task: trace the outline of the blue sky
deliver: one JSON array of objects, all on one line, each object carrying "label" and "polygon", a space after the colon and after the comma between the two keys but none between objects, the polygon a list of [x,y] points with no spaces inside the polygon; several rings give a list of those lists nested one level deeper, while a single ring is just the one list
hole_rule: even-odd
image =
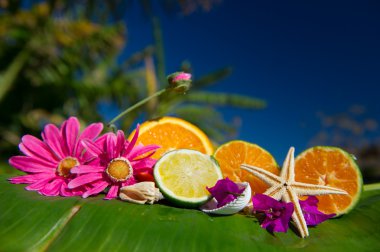
[{"label": "blue sky", "polygon": [[[183,60],[189,60],[192,64],[195,78],[224,66],[232,66],[234,70],[231,76],[210,89],[216,91],[237,93],[265,99],[268,103],[268,107],[260,111],[251,111],[228,108],[221,110],[228,121],[238,115],[243,121],[238,138],[261,145],[273,154],[281,164],[289,147],[294,145],[298,153],[309,146],[311,139],[321,131],[321,123],[318,114],[332,115],[346,112],[354,105],[359,105],[366,110],[364,115],[376,123],[380,121],[380,108],[378,104],[380,76],[379,72],[380,66],[380,3],[376,1],[323,1],[241,1],[224,0],[207,13],[199,11],[189,16],[178,14],[161,16],[166,53],[167,73],[175,72]],[[126,17],[128,34],[127,54],[140,50],[152,42],[151,32],[148,20],[143,18],[139,10],[134,10]],[[379,131],[378,126],[367,136],[372,141],[378,141]]]}]

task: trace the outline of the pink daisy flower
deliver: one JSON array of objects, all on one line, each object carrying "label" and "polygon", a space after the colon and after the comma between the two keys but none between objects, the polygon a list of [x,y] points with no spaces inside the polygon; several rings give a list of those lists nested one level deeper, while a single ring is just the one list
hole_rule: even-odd
[{"label": "pink daisy flower", "polygon": [[108,187],[110,187],[105,199],[112,199],[117,197],[119,192],[120,187],[135,184],[138,180],[139,174],[144,173],[148,173],[152,175],[153,171],[152,168],[157,161],[151,157],[159,146],[155,145],[151,145],[143,146],[142,144],[136,145],[139,132],[139,125],[136,130],[131,142],[126,140],[123,131],[119,130],[117,134],[111,133],[107,133],[94,142],[86,140],[83,141],[88,151],[97,156],[97,160],[93,160],[99,165],[95,169],[82,166],[78,166],[72,169],[71,172],[79,175],[68,184],[69,188],[74,189],[82,186],[86,186],[87,190],[81,197],[85,198],[89,196],[98,194]]},{"label": "pink daisy flower", "polygon": [[34,136],[28,135],[23,136],[18,148],[25,156],[14,156],[9,159],[9,164],[21,171],[26,172],[28,175],[10,178],[9,181],[15,184],[30,184],[24,189],[36,191],[43,195],[50,196],[72,196],[83,194],[84,187],[73,189],[68,188],[68,183],[74,176],[69,171],[75,167],[82,167],[91,168],[90,162],[95,158],[84,150],[84,146],[80,142],[85,139],[89,141],[96,139],[103,129],[103,123],[94,123],[85,128],[82,133],[79,132],[80,126],[78,119],[72,116],[68,120],[64,121],[59,130],[55,125],[51,124],[46,125],[42,133],[42,141]]}]

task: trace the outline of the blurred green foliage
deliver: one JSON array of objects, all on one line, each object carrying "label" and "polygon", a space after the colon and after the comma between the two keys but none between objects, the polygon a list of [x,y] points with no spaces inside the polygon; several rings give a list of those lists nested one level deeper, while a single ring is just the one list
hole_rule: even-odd
[{"label": "blurred green foliage", "polygon": [[[151,23],[154,42],[120,62],[118,58],[122,49],[126,46],[126,28],[119,10],[128,10],[128,1],[115,0],[111,1],[25,1],[31,5],[26,7],[24,1],[15,1],[0,0],[0,159],[4,160],[17,153],[16,147],[23,134],[38,135],[44,124],[50,122],[58,124],[71,115],[77,116],[84,123],[100,121],[110,117],[99,111],[99,104],[110,104],[120,111],[162,88],[166,87],[164,54],[160,21],[155,17],[152,3],[147,0],[137,2],[142,4]],[[250,109],[260,109],[265,107],[265,102],[261,100],[234,94],[207,92],[203,89],[230,75],[231,69],[227,67],[193,80],[192,88],[186,95],[168,94],[150,102],[144,107],[129,114],[120,121],[119,127],[128,131],[136,119],[143,120],[170,114],[179,116],[194,123],[204,129],[214,141],[224,141],[236,132],[236,125],[226,122],[214,106],[232,106]],[[185,12],[190,8],[183,3],[192,1],[162,1],[163,4],[179,5],[179,9]],[[177,69],[191,73],[191,63],[185,62]],[[194,4],[204,3],[213,1],[199,1]]]}]

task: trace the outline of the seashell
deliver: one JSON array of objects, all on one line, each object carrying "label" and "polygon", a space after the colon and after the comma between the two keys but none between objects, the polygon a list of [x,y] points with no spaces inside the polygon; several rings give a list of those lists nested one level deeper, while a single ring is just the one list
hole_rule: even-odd
[{"label": "seashell", "polygon": [[245,187],[245,189],[242,194],[243,195],[239,196],[234,200],[223,206],[218,208],[217,206],[217,202],[214,198],[201,207],[202,211],[209,214],[228,215],[234,214],[240,211],[245,208],[250,201],[251,199],[251,189],[249,183],[245,182],[241,182],[243,183],[236,183],[240,186]]},{"label": "seashell", "polygon": [[157,201],[163,199],[163,195],[161,193],[158,188],[155,187],[155,183],[153,182],[148,181],[146,182],[142,182],[132,185],[122,187],[121,186],[119,195],[120,199],[129,202],[140,204],[152,204]]}]

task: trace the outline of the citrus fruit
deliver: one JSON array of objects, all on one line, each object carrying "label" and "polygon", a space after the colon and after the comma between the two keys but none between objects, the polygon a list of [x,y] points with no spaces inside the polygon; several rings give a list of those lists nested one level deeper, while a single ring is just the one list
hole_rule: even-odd
[{"label": "citrus fruit", "polygon": [[214,186],[219,179],[222,179],[222,174],[216,161],[210,156],[194,150],[182,149],[171,151],[163,155],[157,162],[154,168],[154,176],[157,185],[164,196],[175,205],[187,207],[197,207],[205,203],[210,197],[210,195],[206,188]]},{"label": "citrus fruit", "polygon": [[[190,149],[197,150],[203,153],[211,155],[213,154],[213,147],[211,142],[205,133],[196,126],[182,119],[171,117],[163,117],[159,119],[147,121],[140,125],[140,131],[137,143],[141,143],[145,145],[154,144],[161,146],[152,157],[158,159],[165,153],[168,151],[176,149]],[[131,140],[134,132],[132,132],[128,139]]]},{"label": "citrus fruit", "polygon": [[220,166],[224,177],[227,177],[235,182],[249,182],[252,192],[252,196],[256,193],[262,193],[270,187],[258,178],[250,173],[241,169],[240,168],[241,164],[247,164],[262,168],[277,175],[279,174],[279,168],[275,160],[269,152],[257,145],[243,141],[238,140],[234,140],[221,145],[216,151],[214,155]]},{"label": "citrus fruit", "polygon": [[349,195],[328,195],[316,196],[319,200],[318,207],[319,210],[327,214],[335,213],[337,216],[349,212],[357,203],[361,194],[362,184],[362,176],[358,166],[351,155],[339,148],[335,147],[318,146],[306,150],[297,156],[295,160],[295,181],[328,186],[338,188],[346,191]]}]

